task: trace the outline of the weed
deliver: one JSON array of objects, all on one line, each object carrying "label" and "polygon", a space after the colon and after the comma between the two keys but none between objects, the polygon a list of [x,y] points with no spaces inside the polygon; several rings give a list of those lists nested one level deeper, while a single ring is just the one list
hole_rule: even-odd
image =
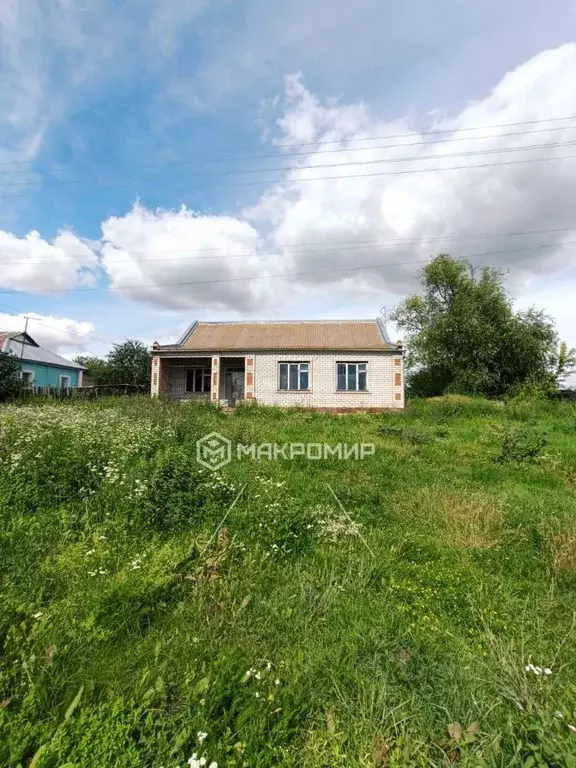
[{"label": "weed", "polygon": [[513,462],[517,463],[528,462],[534,462],[541,457],[542,453],[548,442],[548,440],[545,434],[530,426],[522,427],[510,427],[506,429],[502,438],[500,454],[494,459],[499,463],[506,463]]},{"label": "weed", "polygon": [[[433,766],[569,765],[574,749],[576,667],[572,626],[576,565],[573,468],[576,464],[576,404],[529,400],[504,403],[455,396],[411,402],[403,414],[334,416],[323,413],[249,406],[226,416],[210,404],[177,405],[144,398],[0,406],[0,766],[46,768],[221,766],[231,767],[342,768]],[[234,461],[214,473],[196,463],[195,440],[215,430],[235,442],[376,443],[376,453],[362,461]]]}]

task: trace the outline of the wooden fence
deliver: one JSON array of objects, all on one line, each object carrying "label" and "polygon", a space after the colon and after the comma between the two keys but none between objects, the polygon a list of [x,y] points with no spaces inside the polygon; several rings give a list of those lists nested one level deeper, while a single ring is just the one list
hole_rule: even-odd
[{"label": "wooden fence", "polygon": [[30,399],[38,397],[43,398],[66,400],[67,399],[93,399],[105,396],[132,396],[145,394],[149,394],[150,388],[142,385],[126,384],[119,385],[97,385],[73,388],[49,387],[41,387],[29,388],[23,391],[21,395],[22,399]]}]

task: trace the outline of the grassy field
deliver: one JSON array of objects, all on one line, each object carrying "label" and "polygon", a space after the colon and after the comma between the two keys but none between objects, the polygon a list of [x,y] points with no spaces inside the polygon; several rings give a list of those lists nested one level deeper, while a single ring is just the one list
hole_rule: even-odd
[{"label": "grassy field", "polygon": [[[353,768],[357,766],[576,766],[576,406],[565,403],[495,402],[449,398],[410,404],[405,414],[339,416],[253,407],[226,416],[209,406],[183,406],[140,399],[79,404],[40,404],[0,407],[0,765],[41,768],[250,767]],[[362,460],[236,459],[216,473],[197,465],[195,440],[215,429],[236,443],[375,443],[375,454]]]}]

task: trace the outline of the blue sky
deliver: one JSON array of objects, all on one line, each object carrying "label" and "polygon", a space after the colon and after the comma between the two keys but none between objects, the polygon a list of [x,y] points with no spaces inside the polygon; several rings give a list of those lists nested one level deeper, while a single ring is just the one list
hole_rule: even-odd
[{"label": "blue sky", "polygon": [[[440,249],[508,269],[509,288],[521,307],[537,303],[556,317],[561,334],[576,346],[572,302],[576,280],[576,222],[570,202],[576,191],[576,160],[556,158],[576,155],[576,120],[555,120],[576,115],[576,7],[573,2],[409,2],[301,0],[285,3],[192,0],[84,0],[3,0],[0,13],[0,326],[19,327],[22,313],[36,314],[32,333],[61,353],[106,352],[106,342],[135,336],[147,340],[171,341],[192,319],[373,316],[415,288],[418,264]],[[292,277],[248,281],[243,278],[281,274]],[[368,142],[366,137],[406,137]],[[427,171],[452,165],[460,170]],[[394,173],[425,168],[423,173]]]}]

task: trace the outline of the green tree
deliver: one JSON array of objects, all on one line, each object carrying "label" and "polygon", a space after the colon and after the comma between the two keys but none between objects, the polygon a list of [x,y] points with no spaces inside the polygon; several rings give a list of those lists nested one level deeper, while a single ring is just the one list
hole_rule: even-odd
[{"label": "green tree", "polygon": [[422,271],[422,293],[408,297],[394,311],[392,319],[405,334],[408,348],[409,383],[414,394],[426,396],[438,395],[448,391],[500,396],[529,382],[547,388],[555,385],[558,364],[557,337],[552,320],[542,311],[533,309],[516,313],[503,285],[503,272],[492,268],[475,268],[465,261],[455,259],[446,254],[440,254]]},{"label": "green tree", "polygon": [[146,345],[139,340],[129,339],[122,343],[114,345],[113,350],[108,354],[107,359],[112,384],[136,384],[149,387],[151,376],[151,366],[152,354]]},{"label": "green tree", "polygon": [[111,373],[107,360],[93,356],[78,356],[73,360],[85,368],[84,377],[85,382],[88,382],[93,385],[102,385],[110,383]]},{"label": "green tree", "polygon": [[0,402],[16,396],[22,391],[23,387],[19,359],[12,354],[5,352],[0,352]]},{"label": "green tree", "polygon": [[91,356],[76,356],[75,361],[86,368],[86,375],[94,385],[115,385],[134,384],[146,387],[150,385],[152,355],[144,343],[138,340],[128,339],[127,341],[115,345],[105,359]]},{"label": "green tree", "polygon": [[569,349],[566,342],[562,341],[558,349],[556,371],[555,373],[558,384],[563,383],[567,376],[576,369],[576,349]]}]

